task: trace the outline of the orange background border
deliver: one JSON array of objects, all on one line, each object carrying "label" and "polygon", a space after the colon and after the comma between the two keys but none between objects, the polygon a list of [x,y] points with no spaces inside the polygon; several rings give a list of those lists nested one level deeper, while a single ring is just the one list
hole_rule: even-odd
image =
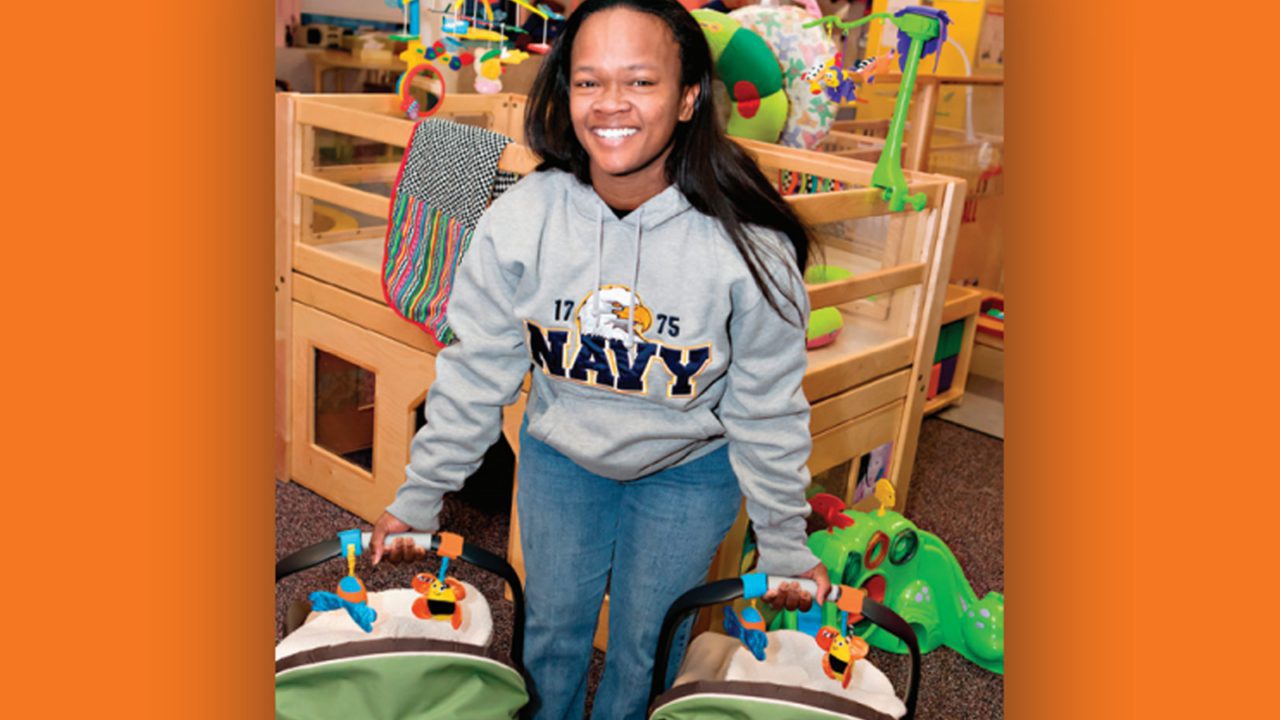
[{"label": "orange background border", "polygon": [[272,410],[272,2],[236,2],[28,3],[5,5],[7,87],[3,113],[7,172],[5,220],[6,400],[6,552],[4,712],[7,717],[253,718],[272,714],[273,565]]},{"label": "orange background border", "polygon": [[[1280,26],[1274,6],[1091,2],[1018,2],[1007,15],[1009,278],[1006,504],[1009,617],[1007,695],[1009,717],[1059,718],[1223,714],[1260,705],[1277,638],[1272,595],[1274,481],[1276,252],[1270,199],[1275,164],[1271,29]],[[9,630],[6,709],[37,716],[261,717],[271,714],[272,564],[271,412],[272,70],[270,3],[149,3],[143,8],[73,2],[35,10],[8,10],[12,83],[4,114],[12,206],[6,209],[7,448],[10,561],[4,608]],[[67,31],[35,33],[53,22]]]},{"label": "orange background border", "polygon": [[1276,425],[1275,323],[1255,313],[1275,313],[1279,260],[1273,214],[1275,115],[1266,110],[1273,44],[1246,39],[1278,24],[1274,4],[1092,2],[1015,2],[1006,16],[1007,99],[1006,118],[1007,299],[1013,308],[1007,327],[1006,423],[1007,715],[1018,718],[1222,717],[1262,705],[1276,641],[1274,611],[1262,609],[1274,564],[1274,499],[1275,460],[1267,457]]}]

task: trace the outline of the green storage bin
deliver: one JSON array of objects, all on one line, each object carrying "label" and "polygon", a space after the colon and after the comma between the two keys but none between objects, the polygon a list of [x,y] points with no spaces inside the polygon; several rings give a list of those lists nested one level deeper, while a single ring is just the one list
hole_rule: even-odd
[{"label": "green storage bin", "polygon": [[936,363],[959,354],[964,334],[964,326],[965,322],[962,318],[942,326],[940,331],[935,354],[934,361]]}]

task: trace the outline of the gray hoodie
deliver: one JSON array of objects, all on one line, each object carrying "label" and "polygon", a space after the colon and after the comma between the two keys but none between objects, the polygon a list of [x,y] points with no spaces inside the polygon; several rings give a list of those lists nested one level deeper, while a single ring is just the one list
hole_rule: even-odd
[{"label": "gray hoodie", "polygon": [[[526,431],[594,473],[623,482],[708,454],[725,443],[757,534],[761,572],[795,575],[819,563],[806,544],[809,431],[809,406],[800,386],[806,368],[805,327],[785,300],[791,323],[769,305],[719,221],[694,210],[676,186],[669,187],[620,220],[590,187],[559,170],[529,174],[495,201],[481,220],[454,279],[447,316],[460,341],[440,351],[427,401],[427,424],[414,436],[406,478],[388,512],[421,531],[435,532],[444,493],[459,489],[500,433],[502,408],[516,400],[525,374],[533,370]],[[790,250],[778,234],[753,228],[769,272],[801,306],[800,320],[808,316],[807,296]]]}]

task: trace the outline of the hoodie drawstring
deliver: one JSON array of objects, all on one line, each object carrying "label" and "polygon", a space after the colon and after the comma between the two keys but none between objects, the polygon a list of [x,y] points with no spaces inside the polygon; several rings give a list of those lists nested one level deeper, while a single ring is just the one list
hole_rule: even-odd
[{"label": "hoodie drawstring", "polygon": [[602,280],[602,266],[604,235],[604,205],[601,203],[598,209],[597,255],[595,287],[594,296],[594,310],[597,318],[599,317],[601,308],[600,291]]},{"label": "hoodie drawstring", "polygon": [[636,228],[634,238],[634,259],[633,272],[630,287],[629,304],[628,308],[629,330],[627,347],[629,351],[634,348],[635,340],[635,309],[638,290],[637,285],[640,266],[640,250],[643,206],[635,211]]}]

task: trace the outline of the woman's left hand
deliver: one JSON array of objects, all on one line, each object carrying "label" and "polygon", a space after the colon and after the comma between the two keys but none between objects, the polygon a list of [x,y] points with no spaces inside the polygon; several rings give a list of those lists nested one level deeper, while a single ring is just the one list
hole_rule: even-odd
[{"label": "woman's left hand", "polygon": [[[782,584],[778,589],[771,590],[763,596],[763,600],[770,604],[776,610],[793,610],[808,611],[812,606],[813,598],[810,594],[802,590],[798,583],[791,582]],[[817,583],[817,595],[819,604],[824,602],[830,591],[831,585],[828,573],[824,565],[821,563],[796,577],[810,579]]]}]

